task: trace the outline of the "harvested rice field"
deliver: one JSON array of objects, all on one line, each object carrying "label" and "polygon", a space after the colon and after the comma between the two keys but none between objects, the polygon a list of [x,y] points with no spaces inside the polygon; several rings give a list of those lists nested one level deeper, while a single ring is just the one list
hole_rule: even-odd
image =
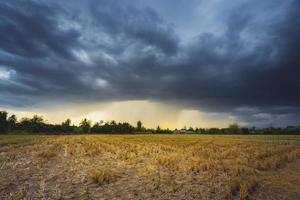
[{"label": "harvested rice field", "polygon": [[49,136],[27,135],[22,136],[10,135],[0,135],[0,199],[112,199],[185,199],[273,199],[277,200],[288,199],[300,199],[300,136],[267,136],[181,135],[155,135],[81,135]]}]

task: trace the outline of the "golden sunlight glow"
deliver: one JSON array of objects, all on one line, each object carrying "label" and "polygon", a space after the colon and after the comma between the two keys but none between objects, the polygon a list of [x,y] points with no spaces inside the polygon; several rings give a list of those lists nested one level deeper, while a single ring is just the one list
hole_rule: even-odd
[{"label": "golden sunlight glow", "polygon": [[217,113],[207,113],[196,110],[187,110],[173,104],[167,104],[144,100],[142,101],[125,101],[105,103],[83,104],[71,104],[39,108],[38,107],[32,108],[30,112],[19,110],[6,110],[10,113],[16,114],[19,119],[22,117],[30,117],[35,114],[41,115],[50,122],[60,123],[69,117],[74,124],[78,124],[84,117],[94,122],[99,122],[100,120],[107,121],[115,120],[118,122],[128,122],[135,126],[137,121],[139,120],[143,121],[143,125],[149,128],[156,128],[159,124],[162,128],[179,129],[185,127],[200,127],[204,128],[213,127],[226,127],[231,123],[237,121],[235,118],[227,114]]}]

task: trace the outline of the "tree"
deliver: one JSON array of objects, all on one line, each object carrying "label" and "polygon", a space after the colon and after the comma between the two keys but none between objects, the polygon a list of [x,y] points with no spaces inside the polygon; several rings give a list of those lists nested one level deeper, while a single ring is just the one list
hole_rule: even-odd
[{"label": "tree", "polygon": [[194,132],[194,131],[193,127],[189,127],[190,128],[187,130],[192,131]]},{"label": "tree", "polygon": [[96,122],[91,129],[91,132],[94,133],[100,133],[101,131],[101,122]]},{"label": "tree", "polygon": [[143,122],[139,121],[137,123],[137,130],[140,131],[142,130],[142,123]]},{"label": "tree", "polygon": [[71,125],[71,120],[69,119],[67,119],[63,122],[62,123],[60,128],[62,131],[63,132],[72,132],[73,131],[73,127]]},{"label": "tree", "polygon": [[34,115],[32,119],[31,118],[32,123],[36,124],[40,124],[44,123],[44,118],[43,120],[42,116]]},{"label": "tree", "polygon": [[250,134],[250,130],[247,128],[241,128],[240,130],[242,134]]},{"label": "tree", "polygon": [[30,119],[30,130],[33,132],[44,132],[45,125],[44,120],[42,117],[43,116],[34,115],[32,119]]},{"label": "tree", "polygon": [[10,130],[12,130],[16,128],[17,119],[15,115],[14,114],[10,116],[7,121],[8,122],[8,126]]},{"label": "tree", "polygon": [[8,126],[7,119],[7,112],[5,111],[0,111],[0,134],[2,133],[6,133],[7,129],[7,124]]},{"label": "tree", "polygon": [[70,126],[71,124],[71,120],[70,119],[66,119],[63,123],[62,121],[62,126]]},{"label": "tree", "polygon": [[86,119],[85,117],[80,123],[80,128],[81,128],[83,133],[89,133],[90,131],[91,125],[91,121]]},{"label": "tree", "polygon": [[115,120],[112,120],[110,123],[111,126],[116,126],[117,125]]},{"label": "tree", "polygon": [[29,118],[27,117],[25,117],[21,119],[19,124],[19,128],[20,130],[24,130],[31,131],[30,127],[31,123]]},{"label": "tree", "polygon": [[156,131],[156,133],[160,133],[161,131],[161,130],[160,126],[157,126]]},{"label": "tree", "polygon": [[230,133],[235,134],[236,134],[240,132],[240,128],[238,124],[236,123],[232,123],[234,124],[230,124],[229,127]]}]

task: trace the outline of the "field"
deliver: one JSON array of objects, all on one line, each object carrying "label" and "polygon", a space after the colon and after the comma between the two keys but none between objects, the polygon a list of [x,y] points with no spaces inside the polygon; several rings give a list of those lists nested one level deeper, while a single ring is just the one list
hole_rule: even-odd
[{"label": "field", "polygon": [[88,135],[66,136],[7,136],[1,135],[0,140],[0,199],[177,199],[294,199],[300,199],[300,136],[225,136],[193,135]]}]

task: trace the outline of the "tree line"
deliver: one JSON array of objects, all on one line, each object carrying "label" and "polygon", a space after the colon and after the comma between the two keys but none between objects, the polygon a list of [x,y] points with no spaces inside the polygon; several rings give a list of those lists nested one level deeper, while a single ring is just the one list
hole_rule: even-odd
[{"label": "tree line", "polygon": [[203,134],[291,134],[295,135],[300,134],[300,126],[290,126],[283,128],[277,128],[273,127],[265,128],[258,129],[254,127],[250,128],[245,127],[241,127],[236,123],[232,124],[227,128],[185,128],[178,130],[163,129],[159,126],[155,129],[150,129],[144,127],[141,121],[137,122],[136,127],[126,122],[117,122],[113,120],[109,122],[100,121],[93,124],[91,121],[85,118],[80,122],[78,126],[71,124],[71,120],[67,119],[60,124],[53,124],[49,123],[41,116],[35,115],[31,118],[25,117],[18,120],[17,119],[16,115],[13,114],[9,116],[6,111],[0,111],[0,134],[11,133],[31,133],[54,134],[86,134],[90,133],[109,134],[116,133],[114,134],[129,133],[154,133],[167,134],[176,133]]}]

